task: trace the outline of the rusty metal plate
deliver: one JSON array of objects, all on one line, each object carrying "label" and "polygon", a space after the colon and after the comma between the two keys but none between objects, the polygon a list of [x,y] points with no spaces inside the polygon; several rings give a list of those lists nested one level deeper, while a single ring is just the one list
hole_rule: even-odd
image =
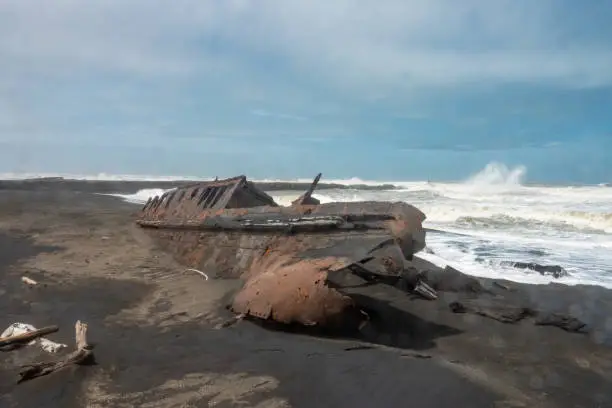
[{"label": "rusty metal plate", "polygon": [[296,323],[309,326],[334,327],[357,326],[364,320],[364,316],[359,310],[352,299],[327,286],[327,271],[337,266],[337,259],[331,257],[311,260],[295,260],[289,257],[270,256],[255,265],[241,291],[235,296],[232,306],[234,312],[287,324]]}]

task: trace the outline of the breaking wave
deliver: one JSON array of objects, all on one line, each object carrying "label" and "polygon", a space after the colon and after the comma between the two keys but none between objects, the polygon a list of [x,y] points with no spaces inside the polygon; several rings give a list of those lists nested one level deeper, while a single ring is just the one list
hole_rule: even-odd
[{"label": "breaking wave", "polygon": [[527,170],[525,166],[519,166],[511,168],[502,163],[495,162],[491,162],[482,170],[470,177],[465,183],[472,186],[490,186],[513,187],[522,186]]},{"label": "breaking wave", "polygon": [[522,227],[527,228],[550,228],[568,232],[572,230],[595,233],[612,233],[612,213],[608,212],[595,213],[577,210],[570,211],[556,210],[548,211],[544,208],[537,209],[519,208],[504,209],[480,208],[460,208],[448,206],[438,206],[432,205],[427,213],[428,221],[434,223],[453,223],[465,227],[474,228],[501,229]]}]

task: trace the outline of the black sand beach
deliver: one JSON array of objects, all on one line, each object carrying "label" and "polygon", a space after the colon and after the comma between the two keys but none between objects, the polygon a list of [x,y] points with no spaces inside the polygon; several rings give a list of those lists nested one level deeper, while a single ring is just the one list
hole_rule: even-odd
[{"label": "black sand beach", "polygon": [[[38,327],[56,324],[62,329],[48,338],[74,346],[74,321],[81,319],[89,324],[89,339],[95,344],[96,366],[72,368],[17,385],[19,365],[55,357],[34,346],[0,354],[0,407],[203,407],[207,406],[300,407],[612,407],[612,292],[597,287],[550,285],[544,287],[480,280],[486,294],[443,289],[437,302],[412,298],[396,288],[380,285],[352,289],[354,295],[378,314],[377,326],[363,339],[332,339],[268,330],[246,320],[226,328],[214,328],[230,316],[223,306],[240,282],[207,280],[189,272],[157,248],[133,222],[133,213],[139,208],[114,198],[94,194],[90,183],[61,188],[54,182],[5,185],[0,190],[0,327],[0,331],[14,322],[30,323]],[[558,327],[537,325],[531,317],[509,324],[473,313],[453,313],[448,306],[455,301],[471,309],[476,301],[490,305],[500,302],[528,307],[541,312],[572,316],[587,324],[582,333],[569,332]],[[113,192],[135,192],[134,185],[114,186]],[[20,282],[23,275],[40,282],[32,288]],[[415,268],[430,267],[415,261]]]}]

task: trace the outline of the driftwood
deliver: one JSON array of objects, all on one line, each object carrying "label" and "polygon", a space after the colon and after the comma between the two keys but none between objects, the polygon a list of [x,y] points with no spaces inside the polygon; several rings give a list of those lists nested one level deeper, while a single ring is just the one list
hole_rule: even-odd
[{"label": "driftwood", "polygon": [[86,335],[87,329],[87,324],[77,321],[75,325],[75,334],[76,350],[66,356],[61,360],[49,362],[36,363],[22,366],[18,383],[30,380],[34,378],[44,376],[71,365],[85,365],[93,363],[94,359],[93,352],[93,345],[88,344]]},{"label": "driftwood", "polygon": [[29,285],[37,285],[38,282],[26,276],[24,276],[21,278],[22,282],[23,282]]},{"label": "driftwood", "polygon": [[53,326],[43,327],[43,328],[13,336],[8,337],[0,338],[0,350],[7,351],[28,343],[31,341],[49,334],[57,332],[59,329],[59,327],[55,325]]}]

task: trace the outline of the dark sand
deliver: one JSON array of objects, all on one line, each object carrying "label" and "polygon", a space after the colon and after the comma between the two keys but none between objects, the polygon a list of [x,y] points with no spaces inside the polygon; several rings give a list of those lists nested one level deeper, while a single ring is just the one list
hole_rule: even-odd
[{"label": "dark sand", "polygon": [[[214,327],[230,315],[222,308],[228,296],[240,283],[232,281],[204,281],[199,275],[190,273],[156,248],[144,232],[133,224],[134,206],[116,199],[77,190],[34,187],[0,191],[0,330],[19,320],[40,327],[57,323],[62,329],[48,338],[74,346],[74,323],[78,318],[89,323],[89,339],[96,344],[97,366],[72,368],[16,386],[18,365],[53,357],[36,346],[0,354],[0,407],[191,407],[375,407],[612,407],[612,351],[608,344],[612,330],[612,294],[600,288],[526,288],[517,295],[556,308],[569,308],[586,316],[593,328],[589,334],[567,333],[555,327],[540,327],[528,322],[505,324],[479,316],[452,314],[447,306],[451,293],[436,303],[413,299],[392,288],[378,287],[354,291],[367,296],[367,290],[383,291],[389,302],[373,306],[395,324],[371,338],[374,348],[359,348],[357,340],[325,339],[264,329],[246,320],[222,330]],[[24,274],[40,283],[30,288],[19,280]]]}]

